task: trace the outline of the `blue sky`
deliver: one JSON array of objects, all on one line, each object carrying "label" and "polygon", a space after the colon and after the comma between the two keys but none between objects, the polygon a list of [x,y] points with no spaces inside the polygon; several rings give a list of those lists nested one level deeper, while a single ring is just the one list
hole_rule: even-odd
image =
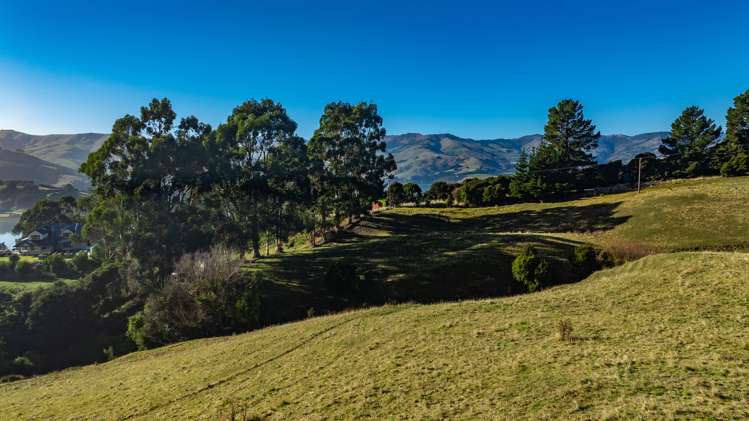
[{"label": "blue sky", "polygon": [[749,87],[749,1],[539,1],[407,1],[204,1],[65,1],[3,0],[0,10],[0,126],[37,134],[108,131],[116,117],[135,112],[152,97],[170,97],[179,115],[193,114],[214,125],[224,120],[234,106],[246,99],[269,97],[283,103],[305,137],[313,132],[325,103],[335,100],[377,102],[389,133],[418,132],[429,133],[450,132],[460,136],[479,138],[513,137],[542,131],[547,109],[562,97],[578,98],[603,133],[632,133],[666,130],[683,107],[696,103],[721,124],[732,98]]}]

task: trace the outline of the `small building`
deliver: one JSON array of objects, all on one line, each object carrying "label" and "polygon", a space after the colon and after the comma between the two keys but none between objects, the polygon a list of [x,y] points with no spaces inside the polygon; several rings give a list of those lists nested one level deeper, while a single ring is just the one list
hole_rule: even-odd
[{"label": "small building", "polygon": [[75,253],[79,251],[88,250],[89,246],[87,242],[83,241],[80,237],[81,233],[81,224],[76,223],[74,224],[50,224],[38,227],[34,230],[24,237],[16,241],[15,248],[21,254],[36,256],[44,254],[59,253]]}]

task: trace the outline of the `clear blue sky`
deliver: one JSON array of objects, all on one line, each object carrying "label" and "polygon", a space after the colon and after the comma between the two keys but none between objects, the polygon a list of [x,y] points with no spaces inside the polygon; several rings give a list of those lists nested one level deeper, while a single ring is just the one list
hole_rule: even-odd
[{"label": "clear blue sky", "polygon": [[110,130],[114,118],[133,112],[152,97],[170,97],[179,115],[192,114],[214,125],[224,120],[234,106],[246,99],[270,97],[284,104],[306,137],[314,130],[324,104],[334,100],[377,102],[389,133],[418,132],[447,132],[474,138],[512,137],[542,131],[548,107],[566,96],[580,99],[603,133],[635,133],[667,129],[682,108],[696,103],[723,126],[725,111],[733,97],[749,87],[749,2],[740,0],[516,1],[281,1],[63,1],[3,0],[0,10],[0,126],[38,134]]}]

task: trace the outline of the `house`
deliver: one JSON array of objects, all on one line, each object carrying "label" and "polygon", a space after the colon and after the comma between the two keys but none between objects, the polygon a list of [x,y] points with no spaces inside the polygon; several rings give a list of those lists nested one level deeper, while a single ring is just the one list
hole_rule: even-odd
[{"label": "house", "polygon": [[74,224],[51,224],[38,227],[29,233],[24,237],[16,241],[15,248],[21,254],[37,256],[38,255],[54,253],[73,253],[89,249],[88,243],[80,239],[81,229],[81,224],[76,223]]}]

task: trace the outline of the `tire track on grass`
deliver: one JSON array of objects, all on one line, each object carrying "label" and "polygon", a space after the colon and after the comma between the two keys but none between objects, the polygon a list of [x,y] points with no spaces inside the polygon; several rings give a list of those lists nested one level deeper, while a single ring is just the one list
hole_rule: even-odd
[{"label": "tire track on grass", "polygon": [[[142,411],[128,415],[119,419],[128,420],[146,416],[156,411],[193,397],[227,383],[275,361],[299,349],[327,333],[356,320],[361,320],[368,317],[353,317],[352,317],[332,325],[315,333],[293,346],[283,351],[278,354],[243,370],[236,372],[231,375],[212,383],[206,385],[193,391],[177,397],[169,401],[154,405]],[[394,310],[389,312],[376,314],[369,317],[377,317],[388,316],[402,310],[401,306],[397,306]]]}]

